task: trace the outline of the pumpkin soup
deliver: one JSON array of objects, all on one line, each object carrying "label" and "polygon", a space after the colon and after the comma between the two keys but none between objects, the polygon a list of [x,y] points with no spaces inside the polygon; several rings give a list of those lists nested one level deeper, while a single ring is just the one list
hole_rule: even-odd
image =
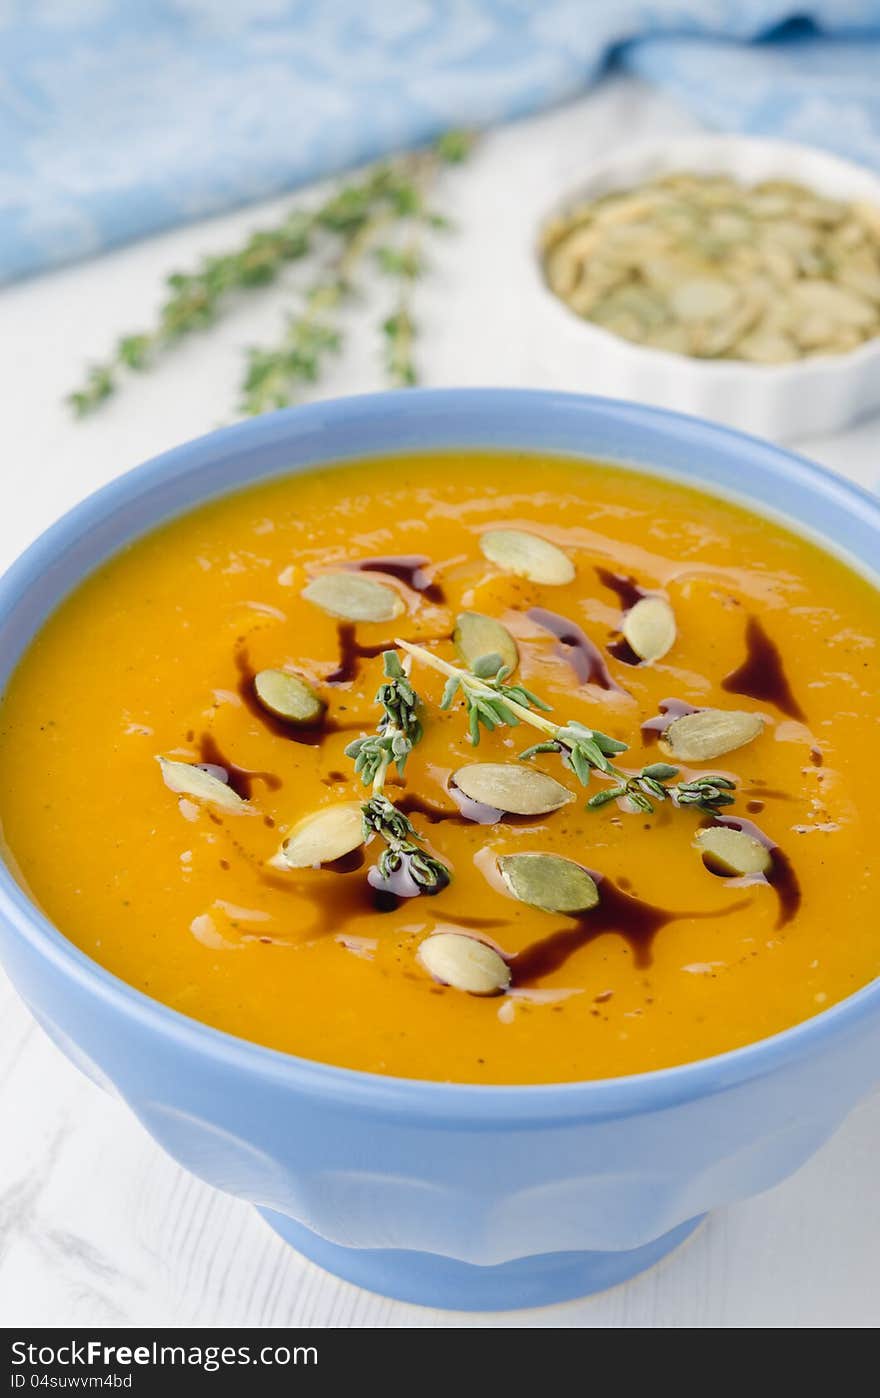
[{"label": "pumpkin soup", "polygon": [[463,453],[378,460],[292,475],[219,499],[133,543],[65,600],[23,657],[0,707],[1,815],[5,853],[18,878],[57,926],[91,957],[148,995],[216,1027],[283,1051],[377,1073],[474,1083],[533,1083],[605,1077],[671,1066],[742,1045],[805,1020],[866,983],[880,970],[880,853],[870,828],[880,727],[876,588],[811,543],[729,502],[636,471],[530,455]]}]

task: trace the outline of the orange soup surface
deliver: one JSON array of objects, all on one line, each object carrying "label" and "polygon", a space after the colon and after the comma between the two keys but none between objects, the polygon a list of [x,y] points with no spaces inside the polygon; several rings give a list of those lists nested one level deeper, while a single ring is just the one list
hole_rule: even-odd
[{"label": "orange soup surface", "polygon": [[[534,1083],[601,1078],[662,1068],[732,1049],[804,1021],[869,982],[880,970],[879,847],[872,825],[880,731],[877,589],[811,543],[736,505],[639,472],[529,455],[464,453],[376,460],[290,476],[212,502],[127,547],[74,591],[36,638],[11,681],[0,712],[1,816],[5,856],[32,897],[65,935],[118,977],[186,1015],[278,1050],[370,1072],[467,1083]],[[359,808],[372,800],[372,838],[362,844]],[[488,661],[474,653],[484,639],[496,647]]]}]

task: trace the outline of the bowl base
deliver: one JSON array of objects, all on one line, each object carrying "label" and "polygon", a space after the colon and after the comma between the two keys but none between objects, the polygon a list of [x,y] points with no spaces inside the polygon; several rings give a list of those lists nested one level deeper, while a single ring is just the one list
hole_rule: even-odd
[{"label": "bowl base", "polygon": [[449,1310],[486,1311],[538,1307],[581,1297],[613,1287],[655,1264],[687,1239],[706,1215],[689,1220],[648,1244],[633,1250],[614,1252],[560,1252],[526,1257],[497,1265],[474,1265],[439,1255],[407,1250],[350,1248],[329,1242],[299,1223],[275,1211],[260,1208],[258,1212],[283,1239],[311,1261],[342,1279],[392,1299]]}]

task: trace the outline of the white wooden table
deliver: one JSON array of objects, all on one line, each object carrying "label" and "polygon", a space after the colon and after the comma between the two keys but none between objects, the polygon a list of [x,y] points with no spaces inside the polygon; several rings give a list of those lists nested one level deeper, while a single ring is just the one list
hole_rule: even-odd
[{"label": "white wooden table", "polygon": [[[0,1325],[157,1325],[377,1327],[870,1327],[880,1321],[880,1096],[866,1103],[798,1176],[762,1197],[719,1211],[686,1246],[657,1269],[603,1296],[533,1312],[474,1317],[434,1312],[387,1301],[332,1278],[287,1249],[246,1205],[216,1193],[172,1164],[126,1111],[77,1074],[36,1028],[0,973]],[[5,458],[0,482],[0,565],[4,566],[50,521],[91,490],[146,457],[226,421],[235,398],[240,346],[270,339],[282,323],[277,298],[263,293],[205,339],[181,347],[171,362],[88,422],[74,425],[59,402],[87,359],[100,357],[116,336],[150,320],[161,275],[227,243],[274,212],[276,204],[198,225],[9,290],[0,297],[0,397]],[[493,134],[451,183],[447,206],[461,231],[435,248],[435,271],[421,298],[423,380],[429,384],[531,384],[590,390],[582,375],[549,375],[530,341],[528,320],[509,280],[505,233],[524,204],[539,211],[597,153],[634,135],[689,131],[689,119],[633,82],[614,81],[584,101]],[[869,485],[880,479],[880,420],[828,441],[803,443],[806,452]],[[357,332],[323,389],[328,395],[379,388],[378,349],[368,331]]]}]

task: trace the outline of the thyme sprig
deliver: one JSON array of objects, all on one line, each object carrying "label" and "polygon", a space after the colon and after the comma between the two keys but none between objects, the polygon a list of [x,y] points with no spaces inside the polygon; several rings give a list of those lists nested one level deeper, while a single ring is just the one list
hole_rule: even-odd
[{"label": "thyme sprig", "polygon": [[704,776],[685,782],[674,782],[680,774],[679,769],[664,763],[648,764],[618,784],[598,792],[587,801],[587,808],[598,809],[614,800],[623,799],[631,811],[652,814],[655,810],[654,802],[662,802],[669,799],[678,807],[692,806],[697,809],[714,814],[734,801],[735,782],[719,775]]},{"label": "thyme sprig", "polygon": [[302,313],[289,317],[285,331],[276,343],[267,347],[251,347],[246,352],[246,369],[242,384],[241,411],[251,416],[290,405],[299,386],[315,383],[319,378],[327,355],[342,348],[343,336],[338,317],[340,309],[354,294],[356,269],[378,231],[391,217],[397,201],[366,211],[361,219],[352,215],[337,231],[341,240],[333,256],[305,292]]},{"label": "thyme sprig", "polygon": [[242,381],[240,407],[242,412],[251,416],[290,405],[294,384],[310,384],[318,381],[326,356],[341,349],[341,337],[339,331],[329,324],[313,321],[311,313],[317,301],[317,296],[302,317],[291,319],[282,340],[270,349],[249,348],[246,352],[246,370]]},{"label": "thyme sprig", "polygon": [[381,326],[384,339],[384,361],[386,376],[394,387],[413,387],[418,381],[418,373],[413,353],[416,325],[412,310],[413,283],[424,273],[424,264],[419,254],[417,241],[414,236],[402,251],[386,246],[378,249],[377,261],[382,271],[397,280],[399,288],[395,306],[391,312],[383,321]]},{"label": "thyme sprig", "polygon": [[[293,208],[276,226],[254,231],[238,249],[204,257],[194,270],[169,274],[155,324],[146,330],[121,336],[105,361],[89,366],[83,385],[66,397],[71,410],[80,417],[90,414],[117,391],[129,371],[139,372],[153,366],[183,338],[210,327],[248,292],[276,281],[290,264],[316,255],[326,264],[305,289],[301,312],[291,315],[283,336],[275,345],[248,350],[241,398],[244,412],[256,413],[287,404],[297,387],[317,380],[329,353],[339,348],[343,331],[328,315],[354,294],[356,268],[386,225],[400,224],[420,232],[445,226],[447,222],[428,208],[427,191],[442,167],[464,160],[473,141],[468,133],[449,132],[429,148],[381,162],[337,187],[325,201],[313,208]],[[416,328],[410,313],[399,308],[385,323],[387,369],[393,383],[415,381],[411,347]],[[410,285],[424,263],[415,253],[398,264]]]},{"label": "thyme sprig", "polygon": [[[544,732],[547,736],[545,741],[525,750],[520,756],[525,759],[540,752],[554,752],[562,754],[584,785],[589,779],[590,771],[594,768],[609,774],[614,772],[608,757],[625,751],[627,746],[605,734],[575,722],[559,725],[544,717],[543,712],[535,712],[535,707],[549,713],[550,707],[523,686],[508,687],[503,684],[503,666],[492,680],[455,666],[420,646],[398,639],[394,644],[448,677],[441,705],[461,690],[471,711],[476,708],[485,727],[487,716],[493,727],[525,723]],[[498,661],[498,656],[483,658],[488,662]],[[502,673],[500,688],[497,681]]]},{"label": "thyme sprig", "polygon": [[[475,660],[469,673],[462,672],[449,676],[439,705],[442,710],[449,710],[460,692],[464,702],[473,746],[479,745],[481,724],[490,733],[500,726],[516,726],[520,721],[513,707],[529,709],[535,708],[549,712],[551,707],[520,683],[510,686],[504,683],[511,672],[499,655],[493,653]],[[480,690],[467,683],[470,677],[484,682]]]},{"label": "thyme sprig", "polygon": [[385,679],[374,699],[384,710],[375,734],[355,740],[346,747],[345,754],[354,759],[355,771],[366,786],[375,783],[378,777],[380,791],[388,768],[395,763],[399,775],[403,775],[407,760],[413,748],[422,737],[422,727],[418,712],[419,699],[403,669],[396,651],[387,651],[382,654]]},{"label": "thyme sprig", "polygon": [[[409,209],[400,211],[409,215],[409,234],[403,245],[385,244],[376,249],[376,262],[382,272],[397,283],[398,291],[394,308],[381,324],[384,341],[384,363],[387,380],[394,387],[413,387],[420,380],[413,352],[418,329],[413,313],[414,288],[418,279],[424,276],[428,265],[422,248],[428,231],[447,230],[450,226],[448,219],[431,208],[427,201],[428,174],[423,167],[414,174]],[[440,138],[435,147],[435,157],[444,164],[458,164],[465,160],[474,140],[469,132],[451,131]]]},{"label": "thyme sprig", "polygon": [[[301,259],[310,251],[316,230],[322,227],[333,228],[340,212],[338,193],[323,206],[309,213],[293,209],[276,228],[258,230],[250,235],[242,247],[231,252],[204,257],[194,271],[172,273],[165,279],[166,295],[159,309],[156,323],[151,329],[122,336],[106,361],[89,367],[84,386],[68,395],[67,402],[77,417],[91,413],[119,388],[119,370],[141,371],[152,365],[184,337],[212,325],[236,294],[272,283],[287,263]],[[367,183],[355,189],[362,200],[368,198]]]},{"label": "thyme sprig", "polygon": [[447,866],[416,843],[419,837],[408,817],[381,792],[375,794],[362,806],[365,841],[377,835],[384,841],[386,847],[378,857],[377,866],[380,876],[387,880],[402,871],[406,872],[422,893],[432,895],[441,892],[451,881],[451,873]]},{"label": "thyme sprig", "polygon": [[423,731],[419,713],[420,700],[402,667],[397,653],[393,650],[382,653],[385,681],[376,693],[376,702],[384,709],[376,733],[352,742],[345,749],[346,755],[354,759],[355,770],[365,785],[372,785],[372,797],[362,805],[363,830],[365,843],[377,835],[387,846],[378,857],[377,866],[380,877],[387,880],[404,869],[422,894],[436,894],[447,886],[452,878],[448,867],[416,843],[420,838],[408,817],[389,800],[383,789],[388,770],[393,764],[401,776],[414,746],[420,741]]},{"label": "thyme sprig", "polygon": [[[735,782],[720,775],[705,775],[686,782],[675,782],[680,770],[665,763],[649,764],[636,773],[626,773],[611,760],[629,749],[627,744],[573,720],[560,726],[534,710],[535,696],[523,689],[526,701],[513,697],[512,689],[501,695],[489,679],[453,665],[420,646],[398,639],[395,645],[448,677],[441,705],[447,708],[459,690],[467,699],[472,740],[475,723],[490,727],[521,722],[543,731],[548,737],[519,753],[522,761],[543,753],[557,753],[585,787],[594,771],[618,781],[589,798],[588,808],[595,809],[622,798],[630,811],[653,814],[655,801],[671,800],[675,806],[690,806],[713,814],[734,801]],[[538,706],[547,712],[548,706],[539,700]],[[471,716],[474,709],[479,715],[476,720]]]}]

